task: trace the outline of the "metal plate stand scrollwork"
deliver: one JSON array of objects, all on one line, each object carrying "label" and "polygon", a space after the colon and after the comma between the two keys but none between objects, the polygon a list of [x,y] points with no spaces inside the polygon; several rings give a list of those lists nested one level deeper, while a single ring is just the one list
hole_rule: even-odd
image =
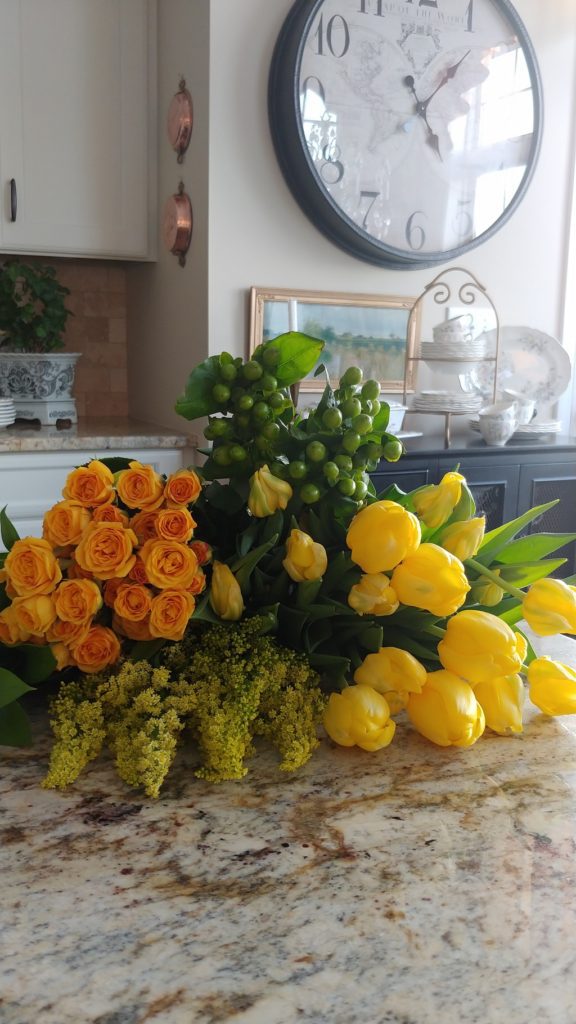
[{"label": "metal plate stand scrollwork", "polygon": [[[405,363],[404,392],[403,398],[404,404],[423,363],[448,372],[455,367],[472,366],[480,362],[490,364],[493,371],[492,402],[496,402],[500,343],[500,325],[497,311],[486,289],[472,273],[460,267],[452,267],[436,276],[424,289],[412,307],[407,324],[407,354]],[[437,307],[442,307],[444,312],[448,306],[457,307],[471,314],[480,307],[488,308],[495,325],[495,341],[491,349],[478,354],[477,342],[463,338],[457,355],[453,350],[449,356],[443,353],[440,357],[434,356],[434,345],[425,342],[426,354],[417,328],[421,325],[424,332],[429,329],[431,315],[437,313]],[[458,378],[461,395],[460,401],[457,391],[452,393],[445,391],[423,393],[431,396],[430,407],[426,408],[426,398],[418,404],[419,395],[415,396],[412,412],[422,415],[434,415],[444,417],[444,447],[449,449],[451,421],[453,415],[471,414],[474,408],[464,408],[466,391],[462,385],[467,376],[463,373]],[[483,404],[477,392],[475,398]]]}]

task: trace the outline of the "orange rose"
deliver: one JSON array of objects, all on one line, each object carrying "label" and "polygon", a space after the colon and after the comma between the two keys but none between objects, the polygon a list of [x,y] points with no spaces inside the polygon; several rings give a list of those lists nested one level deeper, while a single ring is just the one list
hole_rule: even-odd
[{"label": "orange rose", "polygon": [[80,543],[76,549],[75,558],[81,568],[93,573],[95,578],[102,580],[126,576],[136,561],[133,549],[139,542],[132,529],[125,529],[118,523],[91,523],[86,530]]},{"label": "orange rose", "polygon": [[48,540],[28,537],[21,540],[16,541],[7,556],[4,565],[8,582],[18,596],[26,597],[51,593],[63,577],[61,571]]},{"label": "orange rose", "polygon": [[153,639],[149,629],[149,617],[140,621],[130,621],[122,618],[114,614],[112,625],[114,630],[118,633],[136,641],[147,641]]},{"label": "orange rose", "polygon": [[132,461],[129,465],[129,469],[122,471],[118,476],[116,485],[118,494],[125,505],[131,508],[146,510],[156,509],[164,502],[164,485],[162,477],[149,465],[144,465],[137,461]]},{"label": "orange rose", "polygon": [[56,662],[56,670],[60,671],[73,664],[71,651],[62,643],[50,644],[51,652]]},{"label": "orange rose", "polygon": [[144,585],[149,582],[146,573],[144,565],[141,558],[137,557],[136,561],[128,575],[129,579]]},{"label": "orange rose", "polygon": [[61,548],[77,544],[80,540],[84,530],[90,522],[91,515],[89,510],[77,501],[65,500],[56,504],[45,513],[43,521],[43,536],[54,548]]},{"label": "orange rose", "polygon": [[200,566],[202,566],[211,562],[213,555],[211,546],[205,542],[200,540],[195,540],[191,542],[190,546],[196,555]]},{"label": "orange rose", "polygon": [[64,580],[57,589],[54,596],[56,612],[59,619],[77,624],[86,622],[94,616],[102,606],[102,597],[99,587],[94,581],[83,579]]},{"label": "orange rose", "polygon": [[146,541],[140,552],[150,584],[160,589],[185,589],[191,585],[198,569],[197,557],[189,547],[172,541],[159,539]]},{"label": "orange rose", "polygon": [[72,647],[71,651],[73,662],[83,673],[96,673],[115,663],[120,656],[121,649],[119,639],[111,629],[100,625],[95,625],[90,628],[82,641]]},{"label": "orange rose", "polygon": [[116,597],[121,587],[127,585],[127,578],[111,578],[104,583],[103,590],[103,594],[104,602],[107,607],[113,608]]},{"label": "orange rose", "polygon": [[81,568],[75,560],[75,559],[73,554],[67,569],[66,574],[68,579],[94,579],[93,574]]},{"label": "orange rose", "polygon": [[68,475],[65,486],[62,493],[65,498],[75,501],[88,508],[92,508],[107,503],[114,498],[114,477],[108,467],[98,460],[93,460],[88,465],[77,468]]},{"label": "orange rose", "polygon": [[146,587],[136,583],[132,584],[126,584],[119,589],[114,602],[114,610],[121,619],[131,622],[138,622],[144,620],[150,613],[152,601],[152,594]]},{"label": "orange rose", "polygon": [[176,541],[182,543],[186,543],[191,540],[196,523],[187,508],[170,508],[157,512],[156,529],[158,537],[168,540]]},{"label": "orange rose", "polygon": [[22,631],[18,622],[16,616],[13,606],[9,606],[0,613],[0,642],[6,645],[13,645],[27,642],[30,638],[28,633]]},{"label": "orange rose", "polygon": [[129,526],[129,518],[127,514],[123,512],[115,505],[111,503],[106,503],[96,508],[93,513],[93,521],[98,522],[115,522],[119,523],[124,527]]},{"label": "orange rose", "polygon": [[200,479],[196,473],[187,469],[182,469],[169,476],[164,489],[164,495],[166,499],[167,506],[172,508],[180,506],[184,506],[195,502],[198,498],[201,492],[201,483]]},{"label": "orange rose", "polygon": [[202,593],[206,587],[206,577],[203,571],[199,568],[191,584],[187,589],[188,592],[194,595]]},{"label": "orange rose", "polygon": [[182,639],[188,622],[195,608],[195,602],[193,596],[186,591],[166,589],[152,600],[152,606],[149,626],[151,634],[156,637],[174,640]]},{"label": "orange rose", "polygon": [[144,544],[147,540],[157,538],[156,522],[158,514],[158,511],[142,511],[133,516],[130,522],[130,527],[136,534],[138,538],[139,544]]},{"label": "orange rose", "polygon": [[77,623],[56,619],[46,634],[46,638],[48,642],[55,645],[62,644],[69,648],[79,643],[87,634],[92,624],[91,620]]},{"label": "orange rose", "polygon": [[12,607],[16,622],[22,633],[27,633],[32,636],[43,637],[53,624],[56,618],[55,604],[52,595],[37,595],[30,597],[18,597],[13,600]]}]

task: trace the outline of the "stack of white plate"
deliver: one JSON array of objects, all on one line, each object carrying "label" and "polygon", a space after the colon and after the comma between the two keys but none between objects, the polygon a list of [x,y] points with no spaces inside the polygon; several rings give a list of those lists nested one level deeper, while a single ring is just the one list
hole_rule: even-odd
[{"label": "stack of white plate", "polygon": [[[527,424],[517,426],[514,433],[513,437],[517,439],[530,440],[535,440],[553,434],[559,433],[561,429],[561,421],[557,420],[542,421],[534,420]],[[479,431],[479,420],[475,418],[470,420],[470,425],[473,430]]]},{"label": "stack of white plate", "polygon": [[470,394],[446,391],[426,390],[414,396],[412,408],[416,411],[441,412],[470,413],[478,410],[482,404],[482,397],[477,394]]},{"label": "stack of white plate", "polygon": [[421,342],[421,355],[427,359],[439,359],[446,360],[454,359],[470,361],[477,361],[486,357],[488,344],[486,337],[480,336],[479,338],[466,341],[435,341]]},{"label": "stack of white plate", "polygon": [[0,428],[6,427],[12,425],[15,421],[16,415],[14,403],[12,399],[0,398]]}]

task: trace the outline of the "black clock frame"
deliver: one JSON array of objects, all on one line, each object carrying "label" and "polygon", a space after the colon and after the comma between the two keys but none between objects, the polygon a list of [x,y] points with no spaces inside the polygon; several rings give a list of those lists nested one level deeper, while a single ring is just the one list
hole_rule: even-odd
[{"label": "black clock frame", "polygon": [[535,169],[542,139],[543,117],[542,85],[536,54],[524,24],[510,0],[489,0],[503,12],[514,28],[525,55],[532,86],[534,109],[534,129],[531,148],[525,173],[516,193],[500,217],[485,231],[469,242],[445,251],[413,255],[378,241],[344,213],[320,184],[304,138],[300,114],[299,79],[304,46],[311,23],[325,0],[296,0],[286,17],[275,45],[268,81],[268,112],[271,135],[279,164],[289,189],[307,217],[329,240],[355,258],[391,269],[421,269],[449,261],[482,244],[491,237],[508,221],[525,195]]}]

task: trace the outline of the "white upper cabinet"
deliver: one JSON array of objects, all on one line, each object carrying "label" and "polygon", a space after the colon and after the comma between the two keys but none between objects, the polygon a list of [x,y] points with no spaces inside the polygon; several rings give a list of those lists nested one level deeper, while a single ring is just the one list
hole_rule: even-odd
[{"label": "white upper cabinet", "polygon": [[152,234],[156,206],[155,187],[155,0],[0,0],[0,165],[1,187],[0,252],[142,259],[154,257]]}]

